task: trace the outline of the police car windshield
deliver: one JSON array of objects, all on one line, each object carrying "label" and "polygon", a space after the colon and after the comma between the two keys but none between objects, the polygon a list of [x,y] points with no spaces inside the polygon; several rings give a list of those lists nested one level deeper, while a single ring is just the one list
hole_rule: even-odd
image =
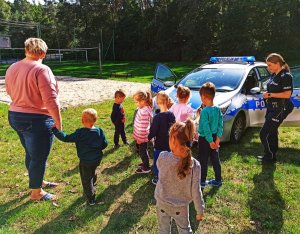
[{"label": "police car windshield", "polygon": [[212,82],[215,86],[217,91],[222,92],[232,91],[236,89],[238,86],[242,78],[245,71],[244,69],[222,68],[202,68],[193,71],[185,76],[178,84],[182,84],[182,85],[190,88],[191,89],[199,89],[204,83],[208,82]]}]

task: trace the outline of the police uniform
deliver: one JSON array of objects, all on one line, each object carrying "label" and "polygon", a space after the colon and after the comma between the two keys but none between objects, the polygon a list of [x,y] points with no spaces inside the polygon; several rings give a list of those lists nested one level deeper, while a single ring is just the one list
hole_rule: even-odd
[{"label": "police uniform", "polygon": [[[266,101],[267,110],[265,118],[265,122],[260,132],[260,138],[262,143],[264,147],[264,155],[261,161],[272,162],[276,162],[276,153],[278,149],[278,129],[280,125],[287,116],[292,112],[293,108],[293,104],[290,99],[280,98],[268,98]],[[270,79],[267,85],[267,93],[280,93],[286,91],[293,91],[293,87],[292,76],[289,72],[283,69],[277,74],[272,74]]]}]

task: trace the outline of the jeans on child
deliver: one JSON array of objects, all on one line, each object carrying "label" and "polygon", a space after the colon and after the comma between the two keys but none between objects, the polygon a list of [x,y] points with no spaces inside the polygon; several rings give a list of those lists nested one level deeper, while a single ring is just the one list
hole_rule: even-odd
[{"label": "jeans on child", "polygon": [[138,144],[138,148],[140,157],[143,163],[144,168],[145,170],[150,168],[149,161],[149,155],[147,149],[147,142],[143,142],[145,143]]},{"label": "jeans on child", "polygon": [[9,123],[11,126],[17,133],[24,149],[26,154],[25,163],[29,176],[29,188],[34,189],[41,188],[46,166],[47,159],[50,152],[53,141],[53,135],[51,131],[52,127],[54,124],[52,117],[46,115],[40,114],[36,114],[16,112],[9,111],[8,116]]},{"label": "jeans on child", "polygon": [[173,218],[176,223],[177,227],[179,233],[182,234],[188,234],[193,233],[191,227],[189,219],[189,207],[188,205],[183,207],[176,207],[158,204],[156,206],[157,211],[158,223],[158,233],[161,234],[167,234],[171,233],[171,222]]},{"label": "jeans on child", "polygon": [[153,156],[153,166],[154,174],[157,178],[158,176],[158,172],[159,172],[157,167],[157,163],[156,165],[160,152],[161,154],[162,150],[154,149]]},{"label": "jeans on child", "polygon": [[[206,137],[199,136],[198,141],[198,154],[196,159],[200,162],[201,168],[201,181],[203,184],[206,180],[208,169],[208,159],[210,158],[213,168],[215,175],[215,180],[220,181],[222,181],[221,172],[221,165],[219,157],[219,150],[213,149],[210,148],[210,145],[205,138]],[[215,141],[216,136],[214,133],[213,138]]]},{"label": "jeans on child", "polygon": [[85,196],[90,201],[94,200],[96,195],[96,190],[95,186],[97,179],[96,169],[100,164],[100,162],[92,163],[86,163],[80,162],[79,164],[79,168],[81,180]]},{"label": "jeans on child", "polygon": [[119,144],[119,136],[121,136],[123,143],[126,143],[127,141],[125,130],[125,126],[124,123],[116,123],[115,125],[114,140],[114,144],[117,145]]}]

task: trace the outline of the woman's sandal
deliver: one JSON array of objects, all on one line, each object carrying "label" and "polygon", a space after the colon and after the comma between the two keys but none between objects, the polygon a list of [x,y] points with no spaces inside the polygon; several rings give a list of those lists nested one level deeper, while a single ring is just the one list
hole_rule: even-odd
[{"label": "woman's sandal", "polygon": [[58,186],[58,183],[52,182],[47,182],[46,184],[41,187],[44,188],[53,188]]},{"label": "woman's sandal", "polygon": [[57,197],[55,195],[48,193],[47,193],[39,199],[30,199],[33,201],[53,201],[57,200]]}]

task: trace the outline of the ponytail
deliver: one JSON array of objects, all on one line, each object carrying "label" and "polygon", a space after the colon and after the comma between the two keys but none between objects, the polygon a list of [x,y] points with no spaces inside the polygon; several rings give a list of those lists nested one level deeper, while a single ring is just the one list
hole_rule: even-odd
[{"label": "ponytail", "polygon": [[162,102],[162,103],[166,105],[167,109],[170,109],[171,107],[174,103],[172,99],[167,95],[165,91],[159,91],[156,97],[156,102],[158,102],[158,100]]},{"label": "ponytail", "polygon": [[285,61],[281,55],[276,53],[272,53],[268,55],[266,59],[266,62],[270,62],[275,64],[278,63],[279,63],[282,68],[287,71],[290,72],[290,70],[289,66]]},{"label": "ponytail", "polygon": [[175,137],[178,143],[182,149],[183,154],[180,161],[178,162],[177,167],[177,175],[180,179],[184,179],[188,174],[190,174],[192,166],[192,154],[191,147],[192,145],[195,128],[194,122],[192,120],[188,119],[185,123],[181,122],[177,122],[171,127],[170,132],[170,137]]},{"label": "ponytail", "polygon": [[144,100],[148,106],[151,106],[149,107],[153,108],[152,97],[150,92],[149,91],[143,92],[145,91],[137,91],[133,96],[133,98],[137,100],[138,101]]},{"label": "ponytail", "polygon": [[152,109],[153,107],[152,96],[150,92],[148,91],[146,91],[146,101],[147,105],[151,107]]}]

